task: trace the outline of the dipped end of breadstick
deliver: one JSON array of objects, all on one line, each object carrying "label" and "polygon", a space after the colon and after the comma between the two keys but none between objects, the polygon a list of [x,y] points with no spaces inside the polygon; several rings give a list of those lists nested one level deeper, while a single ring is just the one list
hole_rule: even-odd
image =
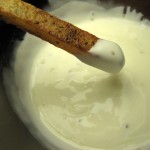
[{"label": "dipped end of breadstick", "polygon": [[124,65],[125,61],[125,59],[123,53],[121,49],[117,44],[107,40],[101,39],[90,33],[86,31],[80,29],[72,24],[62,20],[42,10],[31,5],[20,0],[0,0],[0,17],[7,22],[12,24],[38,37],[74,55],[80,59],[82,61],[87,64],[110,73],[116,73],[120,71]]},{"label": "dipped end of breadstick", "polygon": [[[81,55],[76,55],[79,59],[85,63],[94,67],[113,74],[118,73],[123,67],[125,63],[125,58],[123,53],[122,50],[119,45],[111,41],[106,40],[102,39],[99,39],[95,44],[88,52]],[[85,55],[87,56],[84,56]]]}]

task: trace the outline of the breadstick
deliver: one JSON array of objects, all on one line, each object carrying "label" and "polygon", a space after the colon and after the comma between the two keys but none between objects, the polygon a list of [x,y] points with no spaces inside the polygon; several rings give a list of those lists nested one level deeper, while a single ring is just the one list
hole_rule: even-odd
[{"label": "breadstick", "polygon": [[69,52],[74,54],[81,51],[84,52],[88,51],[96,42],[98,39],[97,37],[87,32],[80,29],[69,23],[64,21],[57,18],[51,14],[48,13],[29,4],[19,0],[0,0],[0,13],[3,19],[9,23],[13,24],[26,31],[27,31],[32,34],[41,38],[46,41],[47,41],[52,44]]},{"label": "breadstick", "polygon": [[[122,52],[119,46],[115,43],[109,41],[103,40],[102,40],[94,35],[89,33],[86,31],[80,29],[72,24],[57,18],[53,15],[46,12],[29,4],[20,0],[0,0],[0,17],[5,20],[5,21],[14,25],[50,43],[62,49],[63,49],[76,56],[82,61],[97,68],[101,69],[108,72],[116,72],[120,71],[124,64],[124,57]],[[101,46],[101,50],[100,52],[96,49]],[[114,57],[117,52],[119,54],[116,58]],[[110,58],[110,53],[112,53],[111,57]],[[105,56],[108,55],[108,57]]]}]

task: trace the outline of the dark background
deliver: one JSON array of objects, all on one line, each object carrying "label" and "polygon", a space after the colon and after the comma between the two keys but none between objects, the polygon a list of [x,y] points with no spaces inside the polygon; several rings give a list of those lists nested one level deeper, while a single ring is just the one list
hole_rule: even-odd
[{"label": "dark background", "polygon": [[[11,25],[6,24],[2,21],[0,19],[0,150],[47,150],[41,146],[31,135],[16,115],[10,106],[9,103],[6,98],[5,93],[3,89],[2,82],[2,73],[3,67],[9,67],[9,61],[13,51],[14,44],[16,40],[22,40],[25,33],[25,32]],[[130,7],[135,8],[138,12],[142,12],[146,18],[150,18],[150,0],[115,0],[111,2],[118,5],[132,6]],[[42,8],[47,4],[47,0],[27,0],[25,1],[31,3],[34,5],[38,7]],[[100,0],[106,2],[110,2],[110,0]]]}]

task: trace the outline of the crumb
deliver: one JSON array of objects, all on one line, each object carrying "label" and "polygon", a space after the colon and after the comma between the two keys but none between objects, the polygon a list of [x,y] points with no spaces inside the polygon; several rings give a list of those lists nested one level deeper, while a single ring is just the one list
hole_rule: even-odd
[{"label": "crumb", "polygon": [[141,51],[139,52],[142,54],[145,52]]},{"label": "crumb", "polygon": [[95,12],[93,11],[91,11],[91,16],[94,16],[95,14]]},{"label": "crumb", "polygon": [[128,129],[129,127],[128,123],[127,125],[126,123],[125,128]]},{"label": "crumb", "polygon": [[114,57],[115,53],[113,50],[111,53]]}]

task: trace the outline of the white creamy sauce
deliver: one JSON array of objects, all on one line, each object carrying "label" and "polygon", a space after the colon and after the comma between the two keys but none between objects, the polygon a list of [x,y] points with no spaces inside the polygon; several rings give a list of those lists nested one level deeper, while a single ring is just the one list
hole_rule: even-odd
[{"label": "white creamy sauce", "polygon": [[110,73],[118,73],[123,67],[125,63],[125,60],[124,55],[120,47],[115,43],[114,42],[102,39],[99,39],[94,46],[90,49],[88,53],[81,54],[76,56],[78,58],[83,62],[94,67]]},{"label": "white creamy sauce", "polygon": [[24,41],[19,45],[15,54],[15,60],[11,70],[5,70],[4,75],[8,96],[12,99],[15,108],[22,119],[28,126],[32,127],[31,132],[46,144],[47,147],[52,148],[51,144],[61,150],[136,150],[139,148],[146,150],[150,149],[150,91],[150,71],[149,67],[150,61],[150,28],[147,21],[139,22],[141,14],[127,12],[127,15],[122,15],[123,7],[118,7],[108,10],[101,7],[84,2],[70,2],[57,9],[53,14],[76,25],[77,26],[94,34],[99,37],[118,43],[123,51],[126,59],[126,63],[120,74],[112,75],[89,66],[83,63],[75,57],[60,49],[29,34],[27,34]]}]

